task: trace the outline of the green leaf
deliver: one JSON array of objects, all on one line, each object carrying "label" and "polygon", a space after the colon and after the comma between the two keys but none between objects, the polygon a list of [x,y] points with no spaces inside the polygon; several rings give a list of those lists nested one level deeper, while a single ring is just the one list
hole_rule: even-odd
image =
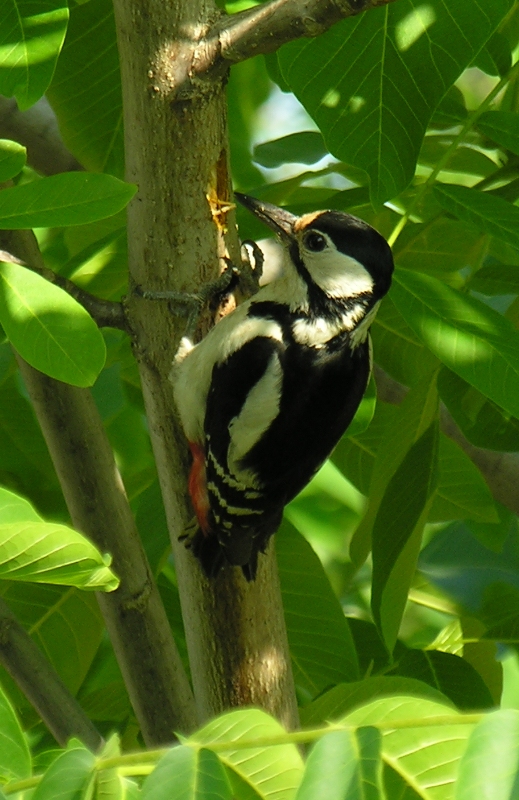
[{"label": "green leaf", "polygon": [[85,537],[68,527],[54,523],[28,521],[4,524],[0,524],[0,578],[14,580],[75,586],[79,588],[100,591],[112,591],[117,588],[119,581],[109,567],[111,556],[102,556],[99,552]]},{"label": "green leaf", "polygon": [[24,111],[42,96],[50,82],[65,35],[68,21],[68,6],[64,0],[5,0],[0,5],[0,13],[2,20],[0,27],[0,94],[16,97],[19,108]]},{"label": "green leaf", "polygon": [[326,692],[300,711],[302,725],[310,727],[339,719],[348,712],[373,700],[384,696],[388,697],[396,695],[412,695],[440,702],[446,702],[447,698],[438,690],[433,688],[430,684],[414,678],[399,676],[382,676],[369,677],[357,682],[340,684]]},{"label": "green leaf", "polygon": [[104,366],[106,351],[104,340],[97,326],[86,310],[66,292],[28,269],[12,263],[0,264],[0,321],[9,339],[20,355],[34,367],[56,379],[81,387],[91,386]]},{"label": "green leaf", "polygon": [[56,114],[65,144],[83,166],[92,171],[105,171],[122,178],[124,174],[124,152],[121,84],[118,53],[112,4],[102,0],[91,1],[71,8],[70,24],[53,80],[47,95]]},{"label": "green leaf", "polygon": [[141,796],[142,800],[217,800],[232,800],[233,796],[226,773],[217,755],[209,750],[202,748],[198,751],[186,745],[182,745],[173,748],[161,759],[154,770],[146,779],[142,787]]},{"label": "green leaf", "polygon": [[371,180],[372,201],[377,205],[397,195],[412,179],[418,154],[429,119],[442,97],[487,41],[511,6],[510,0],[494,0],[491,4],[477,5],[465,2],[449,3],[439,0],[418,6],[410,0],[399,2],[344,20],[319,37],[309,41],[298,40],[283,47],[278,54],[281,70],[287,83],[319,126],[328,148],[336,157],[368,172]]},{"label": "green leaf", "polygon": [[494,707],[494,701],[482,678],[468,662],[459,656],[437,650],[431,650],[425,651],[410,649],[398,659],[396,667],[398,674],[427,683],[441,692],[462,710],[473,710]]},{"label": "green leaf", "polygon": [[435,184],[434,191],[436,199],[445,210],[463,221],[471,223],[481,230],[494,236],[518,248],[519,244],[519,208],[498,196],[467,187],[447,184]]},{"label": "green leaf", "polygon": [[72,740],[67,749],[51,766],[35,789],[32,800],[78,800],[84,797],[95,776],[95,756],[76,741]]},{"label": "green leaf", "polygon": [[439,474],[437,490],[432,505],[429,516],[429,522],[445,521],[459,519],[471,519],[478,522],[497,523],[499,519],[491,492],[478,469],[460,447],[446,436],[440,435],[439,444]]},{"label": "green leaf", "polygon": [[512,57],[510,45],[505,35],[498,30],[489,40],[478,55],[474,63],[478,68],[490,75],[495,76],[504,76],[508,72],[512,65]]},{"label": "green leaf", "polygon": [[483,113],[479,118],[477,122],[477,126],[481,132],[502,147],[518,155],[519,155],[519,133],[516,113],[496,110]]},{"label": "green leaf", "polygon": [[367,387],[367,388],[352,421],[348,427],[346,433],[347,436],[357,436],[366,430],[369,426],[373,418],[375,412],[377,400],[376,385],[372,374]]},{"label": "green leaf", "polygon": [[5,782],[10,780],[23,779],[29,777],[31,773],[31,757],[28,744],[14,710],[0,685],[0,781]]},{"label": "green leaf", "polygon": [[489,400],[480,392],[450,370],[443,368],[439,373],[438,385],[441,397],[456,422],[469,441],[476,446],[493,450],[514,452],[519,450],[519,420],[504,411],[496,404]]},{"label": "green leaf", "polygon": [[356,748],[355,733],[345,730],[331,732],[322,737],[312,748],[308,757],[302,782],[296,796],[296,800],[317,800],[317,798],[326,798],[326,800],[360,800],[363,796],[360,783],[359,755]]},{"label": "green leaf", "polygon": [[491,800],[511,800],[517,797],[519,782],[519,711],[508,709],[497,711],[483,718],[478,724],[470,736],[466,750],[460,762],[458,776],[455,788],[455,800],[472,800],[476,797],[487,798]]},{"label": "green leaf", "polygon": [[373,527],[372,540],[373,566],[372,598],[371,605],[375,622],[389,651],[394,648],[409,589],[413,578],[421,542],[423,528],[437,484],[438,426],[434,421],[412,446],[388,484],[380,505]]},{"label": "green leaf", "polygon": [[110,217],[125,207],[137,190],[136,186],[122,181],[110,175],[81,172],[68,172],[40,179],[3,190],[0,194],[0,229],[23,229],[37,227],[59,227],[83,224]]},{"label": "green leaf", "polygon": [[23,168],[26,162],[26,148],[17,142],[5,139],[0,139],[0,182],[4,182],[17,175]]},{"label": "green leaf", "polygon": [[431,276],[400,270],[394,278],[392,289],[392,299],[409,326],[443,363],[512,415],[519,417],[519,333],[509,321],[488,306],[447,286]]},{"label": "green leaf", "polygon": [[[402,785],[409,790],[413,789],[417,795],[399,794],[392,797],[419,797],[429,800],[451,800],[459,763],[466,747],[467,740],[474,726],[464,721],[463,715],[459,715],[459,724],[434,724],[434,718],[447,715],[453,718],[458,716],[449,705],[414,697],[398,696],[379,699],[348,714],[343,721],[349,725],[363,726],[384,724],[382,747],[382,756],[387,764],[400,776]],[[389,728],[390,721],[398,721],[398,727]],[[426,724],[431,717],[431,725]]]},{"label": "green leaf", "polygon": [[431,223],[408,225],[399,238],[395,248],[395,261],[400,267],[439,274],[457,271],[466,266],[467,263],[476,263],[479,255],[485,245],[485,239],[478,230],[471,225],[465,224],[442,216]]},{"label": "green leaf", "polygon": [[[98,770],[96,776],[96,783],[95,796],[96,800],[126,800],[126,794],[124,784],[124,780],[115,766],[108,769]],[[121,755],[121,751],[120,740],[118,734],[112,734],[98,755],[101,758],[113,758]]]},{"label": "green leaf", "polygon": [[218,751],[220,760],[232,771],[248,783],[262,800],[268,800],[283,797],[283,800],[292,800],[300,783],[303,771],[303,763],[298,748],[291,744],[245,749],[233,749],[232,741],[263,739],[285,733],[280,724],[266,713],[257,709],[242,709],[223,714],[210,722],[192,736],[189,741],[210,748],[211,744],[229,742],[229,749]]},{"label": "green leaf", "polygon": [[27,500],[0,486],[0,524],[13,523],[22,521],[41,522],[42,518],[37,514],[33,507]]},{"label": "green leaf", "polygon": [[335,596],[320,561],[306,540],[285,520],[275,540],[284,610],[295,682],[313,698],[328,686],[358,677],[358,664],[354,645],[346,618],[339,602]]},{"label": "green leaf", "polygon": [[99,648],[105,629],[95,594],[73,588],[33,583],[12,582],[1,580],[0,589],[2,597],[23,626],[28,630],[40,649],[44,652],[70,691],[75,694],[81,686]]},{"label": "green leaf", "polygon": [[[382,437],[377,448],[377,454],[369,485],[369,503],[367,511],[351,542],[350,553],[353,563],[359,565],[364,562],[371,548],[372,529],[388,485],[412,446],[438,417],[438,399],[435,373],[431,373],[409,392],[394,415],[386,408],[387,415]],[[370,428],[367,433],[369,439]]]},{"label": "green leaf", "polygon": [[491,296],[494,295],[519,294],[519,267],[513,264],[509,265],[495,262],[494,263],[486,264],[473,274],[468,284],[469,289]]},{"label": "green leaf", "polygon": [[285,163],[295,163],[312,164],[318,161],[328,154],[321,133],[317,131],[302,131],[257,145],[253,152],[253,157],[256,162],[267,168],[275,168]]}]

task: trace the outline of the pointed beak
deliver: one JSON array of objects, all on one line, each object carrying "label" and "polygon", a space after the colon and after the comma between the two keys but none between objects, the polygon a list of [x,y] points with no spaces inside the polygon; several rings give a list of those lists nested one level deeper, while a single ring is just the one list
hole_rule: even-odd
[{"label": "pointed beak", "polygon": [[259,200],[250,196],[235,192],[234,195],[239,202],[269,227],[284,240],[291,240],[294,232],[294,225],[299,218],[286,210],[264,201]]}]

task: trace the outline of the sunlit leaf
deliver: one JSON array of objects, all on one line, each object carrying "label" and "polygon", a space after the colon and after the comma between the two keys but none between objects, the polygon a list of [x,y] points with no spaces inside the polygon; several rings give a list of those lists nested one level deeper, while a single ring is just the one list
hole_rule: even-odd
[{"label": "sunlit leaf", "polygon": [[51,79],[67,28],[68,16],[68,4],[62,0],[4,0],[0,5],[0,14],[2,21],[0,28],[0,95],[15,96],[20,109],[25,110],[43,95]]},{"label": "sunlit leaf", "polygon": [[197,751],[191,747],[181,745],[171,749],[159,762],[154,770],[143,783],[141,795],[143,800],[197,800],[234,800],[225,770],[217,755],[210,751],[203,748]]},{"label": "sunlit leaf", "polygon": [[24,267],[10,263],[0,264],[0,320],[9,340],[22,357],[35,368],[56,379],[81,387],[92,386],[105,363],[106,351],[103,337],[93,319],[83,307],[65,291]]},{"label": "sunlit leaf", "polygon": [[2,782],[10,780],[27,778],[31,772],[31,758],[28,744],[14,710],[0,685],[0,778]]},{"label": "sunlit leaf", "polygon": [[511,800],[516,797],[519,780],[519,714],[517,710],[508,709],[494,712],[481,720],[470,736],[466,751],[461,760],[454,794],[455,800],[471,800],[475,797],[487,797],[492,800]]},{"label": "sunlit leaf", "polygon": [[0,229],[21,229],[37,227],[60,227],[86,223],[112,216],[125,207],[136,191],[136,185],[126,183],[110,175],[78,172],[66,172],[5,189],[0,194]]},{"label": "sunlit leaf", "polygon": [[360,783],[361,781],[359,756],[354,733],[346,730],[327,733],[314,745],[309,754],[302,782],[296,796],[296,800],[316,800],[316,798],[325,798],[329,800],[361,800],[363,794]]},{"label": "sunlit leaf", "polygon": [[0,524],[0,577],[5,579],[69,585],[99,591],[113,591],[120,582],[109,568],[111,558],[100,554],[96,548],[84,536],[65,526],[53,523],[26,521]]},{"label": "sunlit leaf", "polygon": [[36,788],[32,796],[33,800],[50,800],[57,797],[61,800],[76,800],[80,797],[84,797],[87,790],[94,777],[95,756],[88,750],[76,741],[72,741],[65,752],[53,763]]},{"label": "sunlit leaf", "polygon": [[315,39],[294,41],[280,50],[278,57],[283,76],[292,90],[318,124],[330,152],[340,159],[370,173],[372,200],[377,204],[398,194],[411,180],[427,124],[435,108],[448,89],[489,38],[511,6],[511,0],[496,0],[491,4],[469,4],[463,0],[451,4],[438,0],[417,6],[410,0],[401,1],[346,19]]},{"label": "sunlit leaf", "polygon": [[515,247],[519,247],[519,208],[498,196],[466,187],[447,184],[437,184],[434,189],[436,198],[443,208],[465,222],[471,223],[483,231],[499,238]]}]

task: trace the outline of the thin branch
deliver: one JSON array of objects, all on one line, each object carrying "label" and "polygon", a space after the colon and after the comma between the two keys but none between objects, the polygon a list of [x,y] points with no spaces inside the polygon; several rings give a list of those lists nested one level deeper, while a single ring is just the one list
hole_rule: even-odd
[{"label": "thin branch", "polygon": [[[88,311],[99,327],[110,327],[120,329],[128,333],[130,332],[122,303],[101,299],[77,286],[74,282],[57,274],[42,263],[44,259],[40,258],[41,266],[37,266],[33,263],[28,264],[8,249],[0,249],[0,261],[18,264],[39,275],[51,283],[61,288],[74,298]],[[10,232],[5,230],[2,235],[3,246],[9,248]]]},{"label": "thin branch", "polygon": [[[122,581],[115,592],[97,594],[98,599],[144,739],[149,746],[172,742],[174,731],[188,732],[196,727],[197,719],[192,693],[152,574],[140,539],[119,472],[96,406],[90,392],[55,380],[37,371],[19,358],[20,369],[45,438],[75,527],[87,535],[101,551],[112,553],[114,570]],[[33,233],[28,231],[0,232],[0,246],[16,252],[25,261],[37,264],[41,258]],[[4,234],[8,237],[9,247],[5,244]]]},{"label": "thin branch", "polygon": [[65,747],[70,738],[77,737],[93,752],[98,752],[103,745],[103,739],[77,701],[69,692],[52,666],[1,598],[0,600],[0,662],[39,714],[44,723],[61,746]]},{"label": "thin branch", "polygon": [[[342,19],[394,1],[395,0],[271,0],[271,1],[239,13],[225,17],[217,23],[208,38],[209,50],[213,50],[213,67],[217,67],[219,62],[236,63],[256,55],[273,52],[287,42],[304,37],[316,37]],[[218,54],[214,53],[215,42],[218,42]]]},{"label": "thin branch", "polygon": [[[519,454],[515,453],[494,451],[474,446],[465,437],[446,408],[442,404],[440,420],[442,431],[462,448],[483,475],[495,499],[515,514],[519,514],[519,494],[517,490],[519,483]],[[407,388],[393,379],[377,366],[375,372],[378,396],[381,400],[394,404],[399,404],[408,392]]]}]

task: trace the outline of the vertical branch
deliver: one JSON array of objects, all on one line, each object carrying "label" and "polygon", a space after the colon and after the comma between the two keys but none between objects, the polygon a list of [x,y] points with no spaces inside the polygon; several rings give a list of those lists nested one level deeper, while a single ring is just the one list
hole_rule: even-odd
[{"label": "vertical branch", "polygon": [[[239,249],[232,212],[226,219],[214,214],[230,197],[224,79],[190,81],[200,54],[198,42],[220,14],[211,0],[181,0],[167,5],[160,0],[114,0],[122,73],[127,179],[138,184],[140,190],[128,208],[130,283],[154,290],[191,291],[217,275],[222,244],[236,261]],[[150,430],[172,539],[196,701],[202,718],[239,704],[255,702],[293,727],[298,721],[287,641],[273,547],[261,562],[257,581],[247,585],[238,569],[228,568],[213,583],[206,580],[193,556],[177,540],[193,513],[186,503],[187,448],[174,409],[169,373],[183,325],[163,303],[147,301],[131,293],[126,307],[134,333]]]}]

